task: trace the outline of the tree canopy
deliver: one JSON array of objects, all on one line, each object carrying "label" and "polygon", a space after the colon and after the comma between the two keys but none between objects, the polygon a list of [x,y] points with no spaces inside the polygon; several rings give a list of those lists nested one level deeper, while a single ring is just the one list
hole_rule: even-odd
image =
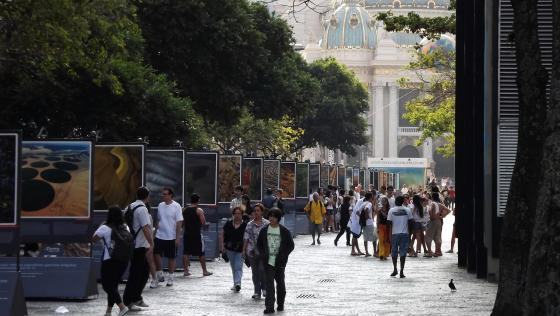
[{"label": "tree canopy", "polygon": [[216,121],[226,126],[232,126],[241,115],[245,107],[254,117],[279,119],[288,112],[292,115],[305,112],[309,106],[306,102],[306,91],[313,90],[312,83],[304,68],[305,64],[292,47],[293,41],[291,30],[285,21],[269,13],[265,6],[259,3],[249,4],[246,0],[214,1],[193,0],[189,1],[170,1],[146,0],[137,2],[142,31],[146,39],[146,55],[151,64],[159,71],[176,81],[183,96],[187,96],[195,102],[194,107],[208,122]]},{"label": "tree canopy", "polygon": [[[0,96],[0,127],[23,129],[25,138],[35,138],[40,132],[50,138],[101,137],[100,141],[135,141],[141,138],[156,146],[170,146],[179,142],[192,149],[211,146],[228,144],[226,135],[217,135],[217,131],[243,131],[244,143],[235,145],[245,151],[254,151],[277,156],[317,143],[351,152],[352,146],[363,142],[363,125],[358,117],[362,111],[361,99],[366,98],[352,73],[332,64],[330,70],[310,65],[293,49],[292,31],[285,21],[270,13],[264,5],[243,0],[219,1],[188,0],[184,1],[127,0],[51,0],[39,1],[24,0],[0,2]],[[340,123],[345,126],[333,136],[332,125],[321,133],[323,125],[309,122],[330,120],[335,125]],[[325,119],[325,111],[341,110]]]},{"label": "tree canopy", "polygon": [[100,131],[104,140],[130,141],[142,137],[147,137],[159,145],[168,145],[179,139],[186,140],[191,145],[195,145],[195,140],[200,138],[196,131],[200,121],[192,110],[190,100],[176,96],[174,85],[165,76],[156,74],[150,66],[143,63],[143,39],[135,17],[135,8],[126,1],[17,1],[3,2],[0,6],[1,25],[0,82],[3,88],[0,92],[0,125],[9,128],[22,128],[26,137],[34,137],[40,129],[47,130],[49,137],[85,137],[93,130]]},{"label": "tree canopy", "polygon": [[320,92],[315,106],[311,111],[296,122],[296,126],[302,127],[306,131],[300,140],[300,147],[312,147],[318,144],[334,150],[338,149],[353,156],[357,153],[353,146],[364,145],[367,141],[365,134],[367,126],[365,115],[368,109],[367,92],[364,87],[350,70],[339,63],[333,57],[313,62],[310,66],[310,72],[320,83]]},{"label": "tree canopy", "polygon": [[415,73],[418,82],[413,82],[405,78],[400,79],[399,83],[403,87],[417,89],[421,92],[419,96],[406,103],[406,111],[403,117],[413,124],[418,125],[422,133],[417,143],[420,144],[428,138],[444,137],[445,144],[435,150],[447,157],[455,155],[455,93],[456,77],[455,66],[456,62],[455,53],[440,48],[428,53],[417,52],[415,61],[411,62],[407,68]]},{"label": "tree canopy", "polygon": [[[421,37],[425,37],[429,39],[437,39],[441,34],[450,33],[455,34],[456,26],[456,14],[454,13],[447,17],[422,17],[417,13],[412,11],[405,16],[399,15],[395,15],[391,12],[378,13],[377,20],[384,22],[386,30],[390,32],[395,31],[402,31],[419,34]],[[456,7],[456,0],[451,0],[450,3],[449,10],[455,11]]]}]

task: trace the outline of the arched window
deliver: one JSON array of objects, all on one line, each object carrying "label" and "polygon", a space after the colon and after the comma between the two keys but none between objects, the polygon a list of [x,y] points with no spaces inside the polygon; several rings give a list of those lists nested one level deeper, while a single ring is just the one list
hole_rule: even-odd
[{"label": "arched window", "polygon": [[419,150],[415,147],[411,145],[406,145],[408,146],[404,146],[399,152],[398,157],[401,158],[420,158],[420,154]]},{"label": "arched window", "polygon": [[428,4],[428,8],[430,9],[434,9],[435,7],[435,2],[433,1],[429,1]]},{"label": "arched window", "polygon": [[397,0],[396,0],[394,1],[393,2],[393,8],[400,8],[401,6],[401,2]]}]

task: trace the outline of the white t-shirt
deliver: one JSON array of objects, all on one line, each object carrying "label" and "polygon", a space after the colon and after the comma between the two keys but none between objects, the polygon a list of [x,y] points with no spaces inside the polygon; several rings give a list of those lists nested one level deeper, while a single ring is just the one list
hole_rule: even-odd
[{"label": "white t-shirt", "polygon": [[369,218],[368,218],[366,222],[366,226],[372,226],[374,225],[373,214],[373,207],[371,202],[364,202],[363,209],[363,210],[367,210]]},{"label": "white t-shirt", "polygon": [[356,234],[360,234],[361,232],[361,227],[359,223],[359,217],[361,209],[364,203],[364,199],[359,199],[353,207],[350,219],[349,224],[348,224],[352,232]]},{"label": "white t-shirt", "polygon": [[132,235],[137,234],[135,241],[135,248],[149,248],[150,246],[149,242],[146,239],[143,232],[141,230],[145,225],[149,225],[151,231],[153,231],[153,225],[151,216],[148,211],[148,210],[143,202],[138,200],[129,205],[131,209],[141,204],[142,206],[136,209],[134,212],[133,228]]},{"label": "white t-shirt", "polygon": [[100,241],[103,245],[103,261],[110,259],[111,257],[107,249],[107,247],[111,247],[112,245],[112,238],[111,240],[112,229],[108,226],[103,224],[95,231],[94,235],[100,237],[101,239]]},{"label": "white t-shirt", "polygon": [[175,240],[177,236],[176,235],[176,226],[177,222],[183,221],[182,210],[181,206],[177,202],[173,201],[169,204],[164,203],[166,202],[161,202],[158,206],[158,228],[156,232],[156,238],[163,240]]},{"label": "white t-shirt", "polygon": [[387,220],[392,222],[392,234],[408,234],[408,221],[413,219],[413,215],[410,209],[406,207],[402,206],[397,206],[390,209],[388,213]]},{"label": "white t-shirt", "polygon": [[390,197],[386,197],[388,198],[389,205],[391,209],[392,208],[396,206],[395,203],[395,195],[393,195],[393,196],[389,198]]}]

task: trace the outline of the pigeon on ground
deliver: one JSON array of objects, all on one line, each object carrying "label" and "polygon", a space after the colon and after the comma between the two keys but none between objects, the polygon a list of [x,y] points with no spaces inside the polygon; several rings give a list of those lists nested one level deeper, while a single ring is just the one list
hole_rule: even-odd
[{"label": "pigeon on ground", "polygon": [[448,285],[452,292],[455,292],[457,290],[453,282],[453,280],[452,278]]}]

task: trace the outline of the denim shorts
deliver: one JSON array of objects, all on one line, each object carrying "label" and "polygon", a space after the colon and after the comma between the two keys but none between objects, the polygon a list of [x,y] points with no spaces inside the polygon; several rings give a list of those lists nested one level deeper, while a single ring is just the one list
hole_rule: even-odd
[{"label": "denim shorts", "polygon": [[393,234],[391,240],[392,247],[391,252],[392,257],[396,257],[399,253],[401,257],[405,257],[407,254],[408,247],[409,243],[409,238],[408,234]]}]

